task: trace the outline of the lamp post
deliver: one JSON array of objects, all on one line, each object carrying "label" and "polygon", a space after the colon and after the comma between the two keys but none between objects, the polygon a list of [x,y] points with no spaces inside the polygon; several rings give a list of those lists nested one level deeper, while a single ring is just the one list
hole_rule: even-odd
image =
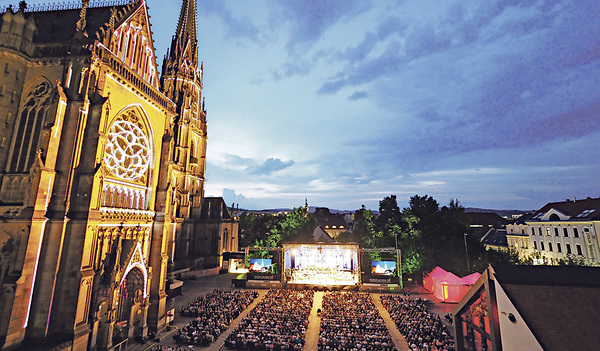
[{"label": "lamp post", "polygon": [[470,266],[468,253],[467,238],[468,233],[464,233],[464,242],[466,255],[466,259],[467,269],[470,274]]},{"label": "lamp post", "polygon": [[398,233],[396,233],[395,238],[396,251],[397,259],[397,265],[399,280],[399,284],[401,291],[403,288],[403,284],[402,273],[401,268],[402,270],[401,263],[401,251],[398,247]]}]

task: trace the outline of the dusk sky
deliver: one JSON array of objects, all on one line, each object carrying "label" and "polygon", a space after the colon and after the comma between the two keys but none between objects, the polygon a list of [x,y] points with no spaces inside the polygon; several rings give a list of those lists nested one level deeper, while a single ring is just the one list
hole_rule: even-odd
[{"label": "dusk sky", "polygon": [[[238,203],[240,208],[254,209],[302,206],[306,197],[310,205],[356,211],[362,204],[376,211],[382,197],[395,194],[402,209],[414,194],[433,196],[442,206],[457,198],[463,206],[502,209],[538,209],[548,202],[600,196],[599,180],[600,166],[595,153],[600,144],[600,3],[596,0],[549,1],[434,0],[404,1],[197,0],[199,54],[204,63],[204,93],[208,115],[208,145],[205,196],[223,196],[227,204]],[[148,0],[159,66],[174,33],[182,0]]]}]

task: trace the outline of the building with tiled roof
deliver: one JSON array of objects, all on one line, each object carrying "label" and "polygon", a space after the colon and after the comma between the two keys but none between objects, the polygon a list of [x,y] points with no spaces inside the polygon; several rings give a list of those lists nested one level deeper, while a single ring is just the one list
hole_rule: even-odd
[{"label": "building with tiled roof", "polygon": [[[600,264],[599,258],[600,252],[598,234],[600,227],[600,198],[588,198],[579,200],[575,199],[549,203],[530,215],[524,216],[514,223],[507,225],[509,240],[509,247],[514,248],[521,256],[534,255],[534,263],[547,264],[556,264],[560,261],[574,261],[595,266]],[[528,237],[528,245],[524,247],[522,241],[524,236]],[[521,245],[516,244],[518,239]]]},{"label": "building with tiled roof", "polygon": [[[195,0],[183,0],[175,33],[159,74],[146,0],[84,0],[79,3],[52,4],[28,7],[26,1],[0,10],[0,162],[0,349],[32,349],[44,344],[44,349],[67,350],[108,350],[124,348],[128,340],[139,339],[165,328],[171,304],[167,299],[167,273],[201,254],[217,265],[222,250],[237,250],[237,228],[218,225],[209,242],[204,235],[214,218],[202,218],[207,127],[202,91],[202,65],[198,58]],[[236,222],[222,216],[215,221]],[[206,246],[216,250],[205,253]]]},{"label": "building with tiled roof", "polygon": [[491,249],[503,251],[508,250],[507,233],[506,229],[498,229],[492,228],[481,238],[481,242],[487,249]]},{"label": "building with tiled roof", "polygon": [[320,226],[331,238],[335,239],[343,232],[348,231],[348,226],[343,216],[339,214],[332,214],[328,208],[322,207],[316,207],[313,215],[317,222],[318,226]]},{"label": "building with tiled roof", "polygon": [[465,214],[469,220],[469,225],[472,227],[480,226],[485,227],[491,227],[495,228],[500,229],[504,228],[506,226],[507,220],[503,217],[495,213],[483,212],[470,212]]},{"label": "building with tiled roof", "polygon": [[493,265],[488,267],[468,293],[453,310],[455,343],[457,351],[470,350],[506,351],[535,350],[557,351],[582,350],[597,350],[600,343],[600,334],[597,330],[600,322],[600,267],[564,266],[523,266]]}]

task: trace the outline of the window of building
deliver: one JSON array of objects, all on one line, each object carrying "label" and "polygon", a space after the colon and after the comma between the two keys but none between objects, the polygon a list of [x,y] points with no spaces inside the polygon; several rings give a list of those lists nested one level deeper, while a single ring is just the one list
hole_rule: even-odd
[{"label": "window of building", "polygon": [[531,229],[531,235],[535,235],[535,229],[533,226]]},{"label": "window of building", "polygon": [[577,255],[581,256],[582,254],[583,256],[582,251],[581,245],[577,244],[576,247],[577,251]]},{"label": "window of building", "polygon": [[548,245],[548,251],[553,251],[553,247],[552,242],[549,242]]},{"label": "window of building", "polygon": [[482,288],[474,294],[472,299],[475,300],[470,304],[464,306],[456,315],[458,335],[458,343],[466,349],[471,350],[492,350],[491,326],[490,317],[487,312],[488,303],[486,290]]},{"label": "window of building", "polygon": [[581,213],[576,216],[576,218],[581,218],[586,217],[595,212],[595,209],[588,209],[586,210],[585,210]]},{"label": "window of building", "polygon": [[557,252],[561,253],[562,251],[561,244],[559,243],[555,244],[557,245]]},{"label": "window of building", "polygon": [[554,228],[555,236],[559,236],[559,229],[556,227]]},{"label": "window of building", "polygon": [[568,237],[568,228],[566,227],[563,228],[563,233],[564,237]]},{"label": "window of building", "polygon": [[9,172],[28,172],[36,157],[38,149],[38,143],[46,115],[52,100],[52,86],[46,81],[42,81],[33,88],[27,95],[25,99],[26,102],[19,114],[16,123],[16,128],[15,141],[10,158]]},{"label": "window of building", "polygon": [[578,228],[573,228],[573,234],[575,238],[579,238]]},{"label": "window of building", "polygon": [[571,254],[572,253],[570,244],[568,242],[566,245],[567,254]]},{"label": "window of building", "polygon": [[542,240],[540,243],[541,249],[542,251],[545,250],[544,243]]},{"label": "window of building", "polygon": [[534,249],[537,250],[537,242],[535,241],[533,242],[534,246]]},{"label": "window of building", "polygon": [[542,228],[540,227],[538,227],[538,234],[541,235],[542,235]]},{"label": "window of building", "polygon": [[546,234],[547,236],[551,236],[551,232],[550,227],[546,227]]}]

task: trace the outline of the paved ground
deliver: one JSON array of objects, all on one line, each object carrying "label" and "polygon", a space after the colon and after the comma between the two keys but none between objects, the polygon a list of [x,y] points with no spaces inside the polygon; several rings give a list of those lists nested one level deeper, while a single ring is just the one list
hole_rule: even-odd
[{"label": "paved ground", "polygon": [[[234,320],[230,326],[216,341],[207,347],[177,344],[172,337],[176,330],[184,326],[194,318],[176,315],[171,330],[161,332],[156,336],[161,342],[149,342],[142,344],[132,341],[126,351],[152,351],[157,345],[179,347],[180,349],[204,351],[225,351],[224,342],[227,337],[239,323],[256,305],[266,294],[267,290],[256,289],[259,293],[259,297],[239,316]],[[232,289],[231,280],[236,275],[224,274],[185,282],[183,289],[183,294],[175,299],[175,309],[186,306],[199,297],[215,289]],[[304,351],[311,351],[317,349],[318,338],[320,322],[320,318],[317,314],[317,309],[322,307],[323,292],[317,292],[314,297],[313,308],[310,313]],[[395,326],[388,313],[381,304],[378,293],[372,293],[373,300],[390,331],[393,340],[398,350],[403,351],[409,350],[407,342]],[[430,299],[435,303],[430,306],[429,311],[438,314],[442,317],[454,308],[455,304],[440,303],[433,295],[417,287],[408,287],[413,298],[420,297]]]},{"label": "paved ground", "polygon": [[393,341],[398,351],[410,351],[409,345],[406,340],[399,331],[391,317],[389,313],[383,306],[380,299],[380,294],[376,294],[371,294],[373,302],[378,309],[380,314],[386,325],[389,331]]},{"label": "paved ground", "polygon": [[305,342],[304,346],[303,351],[317,350],[318,344],[319,335],[321,319],[320,315],[317,312],[317,310],[322,308],[322,305],[324,293],[321,290],[315,293],[313,300],[313,307],[309,316],[309,323],[305,338]]}]

